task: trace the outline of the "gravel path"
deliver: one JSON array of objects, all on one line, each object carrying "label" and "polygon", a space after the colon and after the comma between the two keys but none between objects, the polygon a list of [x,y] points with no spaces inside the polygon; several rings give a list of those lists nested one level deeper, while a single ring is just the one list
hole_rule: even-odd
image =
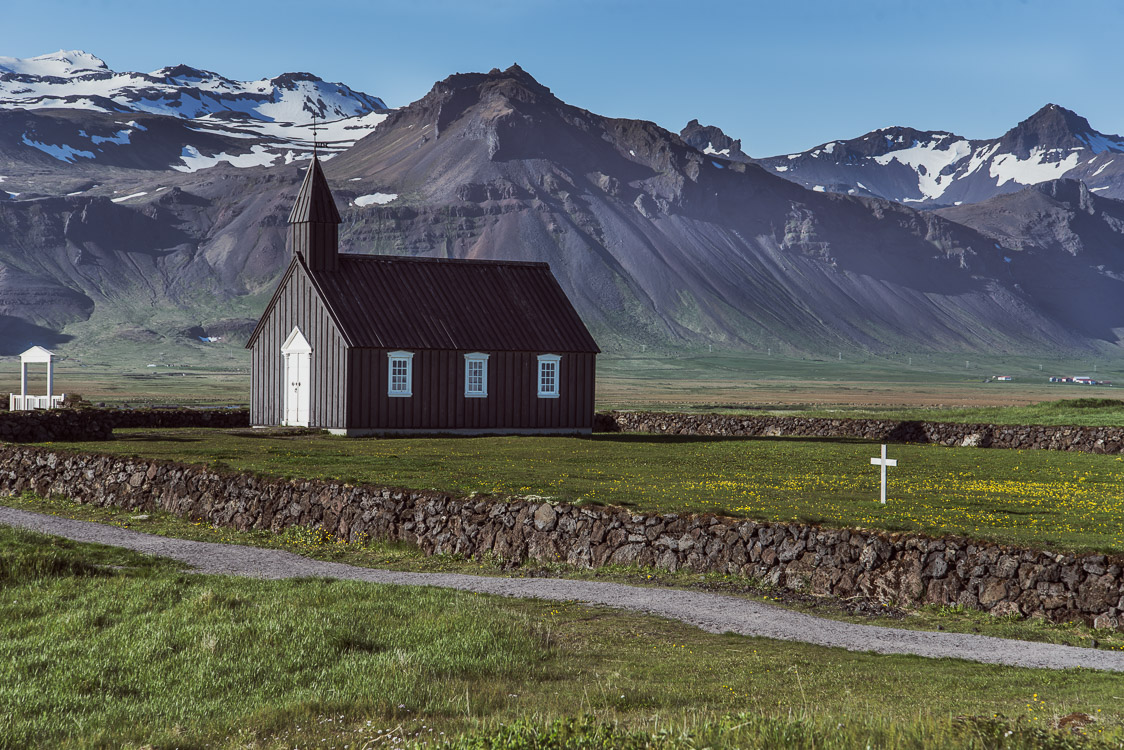
[{"label": "gravel path", "polygon": [[581,602],[656,615],[684,622],[713,633],[727,632],[886,654],[910,654],[934,658],[953,658],[1013,666],[1058,669],[1081,667],[1109,671],[1124,671],[1124,653],[952,633],[915,631],[827,620],[762,603],[718,594],[632,586],[605,582],[536,578],[498,578],[457,574],[396,572],[313,560],[282,551],[228,544],[198,542],[146,534],[117,527],[0,507],[0,523],[76,540],[122,547],[187,563],[199,573],[233,575],[264,579],[299,577],[326,577],[386,584],[435,586],[504,596]]}]

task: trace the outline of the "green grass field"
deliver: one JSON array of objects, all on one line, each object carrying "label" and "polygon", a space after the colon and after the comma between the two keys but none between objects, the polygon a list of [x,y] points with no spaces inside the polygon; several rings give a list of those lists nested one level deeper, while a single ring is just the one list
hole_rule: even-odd
[{"label": "green grass field", "polygon": [[800,413],[810,416],[890,419],[1019,425],[1086,426],[1124,426],[1124,400],[1094,396],[1042,402],[1023,406],[953,408],[937,410],[931,409],[903,408],[801,409]]},{"label": "green grass field", "polygon": [[[657,619],[576,606],[330,581],[265,582],[188,576],[166,561],[0,529],[0,747],[234,748],[444,746],[462,748],[758,747],[763,748],[1124,748],[1119,676],[1082,671],[1061,673],[865,654],[703,632]],[[1112,456],[891,445],[890,505],[877,504],[876,445],[859,441],[746,440],[600,435],[591,439],[523,438],[359,440],[240,431],[119,431],[115,442],[53,447],[145,455],[279,476],[306,476],[468,493],[548,496],[571,502],[617,504],[634,510],[715,512],[743,517],[964,535],[1040,547],[1124,552],[1124,463]],[[1094,374],[1124,383],[1122,364],[993,357],[965,363],[953,357],[806,359],[750,355],[650,353],[600,358],[598,408],[611,407],[1051,424],[1124,424],[1120,403],[1039,403],[1113,395],[1113,390],[1046,385],[1049,374]],[[577,576],[763,595],[746,581],[633,569],[503,571],[493,562],[426,556],[397,544],[342,545],[309,528],[247,535],[160,516],[133,522],[125,511],[74,506],[61,499],[16,498],[6,503],[193,538],[260,544],[324,558],[400,569]],[[59,387],[110,403],[245,404],[248,380],[239,352],[214,349],[198,367],[155,367],[96,351],[60,364]],[[1085,628],[929,608],[908,614],[908,619],[866,618],[880,624],[950,630],[1114,648],[1122,641]],[[1049,729],[1071,711],[1096,719],[1078,735]],[[0,364],[0,392],[19,382],[11,360]],[[856,620],[855,616],[795,600],[784,605]],[[993,374],[1015,374],[1013,384],[983,383]]]},{"label": "green grass field", "polygon": [[[860,653],[729,635],[711,635],[678,623],[577,605],[510,600],[437,589],[392,587],[324,580],[264,581],[183,575],[172,563],[0,527],[0,747],[320,748],[400,747],[415,739],[440,743],[443,737],[459,747],[583,747],[1019,748],[1116,747],[1124,738],[1118,676],[1082,670],[1056,672]],[[1092,716],[1083,738],[1048,729],[1072,711]]]},{"label": "green grass field", "polygon": [[[956,408],[1024,406],[1038,402],[1087,397],[1112,397],[1114,388],[1048,384],[1049,375],[1086,375],[1124,384],[1124,360],[915,353],[878,358],[864,353],[842,352],[842,360],[832,356],[783,356],[776,354],[708,351],[704,350],[630,353],[610,352],[598,357],[597,408],[635,408],[701,411],[742,410],[803,411],[829,409],[842,413],[867,410],[920,410],[937,414]],[[57,391],[80,393],[95,402],[118,404],[246,404],[249,399],[249,353],[232,342],[205,344],[189,340],[144,345],[135,341],[101,341],[100,345],[62,347],[56,371]],[[15,357],[0,358],[0,394],[18,390],[20,365]],[[46,380],[42,369],[32,369],[33,388],[42,389]],[[984,381],[997,374],[1013,375],[1014,383],[990,383]]]},{"label": "green grass field", "polygon": [[883,507],[877,502],[879,475],[868,459],[878,454],[878,445],[864,441],[773,438],[733,439],[601,433],[590,438],[530,438],[508,437],[357,440],[318,435],[289,435],[251,430],[120,430],[114,441],[55,445],[59,449],[163,458],[282,477],[307,477],[445,491],[458,494],[541,495],[569,502],[612,504],[643,512],[709,512],[764,520],[813,522],[836,527],[862,527],[940,535],[952,534],[1046,548],[1124,552],[1124,461],[1120,457],[1049,451],[1014,451],[915,445],[892,445],[889,454],[900,462],[890,473],[889,503]]},{"label": "green grass field", "polygon": [[156,509],[140,514],[135,510],[86,504],[59,497],[44,498],[29,494],[0,498],[0,504],[25,510],[121,527],[152,534],[199,541],[243,545],[282,550],[310,558],[380,569],[509,577],[544,576],[713,592],[756,600],[826,618],[906,629],[971,633],[1003,638],[1112,650],[1124,650],[1124,632],[1096,629],[1076,621],[1055,623],[1041,618],[999,617],[968,608],[929,605],[918,607],[868,606],[795,592],[744,576],[712,573],[696,573],[683,569],[674,572],[650,567],[611,565],[591,569],[579,568],[564,563],[528,560],[516,567],[490,556],[470,558],[454,554],[427,555],[414,544],[374,539],[341,540],[317,528],[292,526],[275,533],[268,530],[239,531],[232,528],[195,522]]}]

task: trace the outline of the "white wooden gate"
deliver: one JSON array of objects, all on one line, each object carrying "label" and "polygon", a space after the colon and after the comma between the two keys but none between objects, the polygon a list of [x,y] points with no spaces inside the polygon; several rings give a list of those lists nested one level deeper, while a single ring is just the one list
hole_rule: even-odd
[{"label": "white wooden gate", "polygon": [[291,426],[309,426],[310,413],[311,347],[298,328],[294,328],[281,348],[284,359],[283,402],[283,424]]}]

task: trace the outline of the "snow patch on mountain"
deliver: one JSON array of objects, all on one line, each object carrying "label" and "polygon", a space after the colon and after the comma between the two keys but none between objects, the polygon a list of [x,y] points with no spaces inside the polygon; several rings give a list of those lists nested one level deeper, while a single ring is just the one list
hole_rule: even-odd
[{"label": "snow patch on mountain", "polygon": [[943,194],[954,180],[953,174],[943,174],[946,168],[959,162],[972,152],[970,141],[961,139],[954,142],[946,148],[941,148],[940,144],[946,138],[940,137],[925,143],[915,142],[908,148],[899,149],[874,157],[874,161],[884,166],[895,160],[910,167],[918,173],[918,187],[923,196],[928,199],[934,199]]},{"label": "snow patch on mountain", "polygon": [[182,165],[172,165],[174,170],[182,172],[194,172],[215,166],[221,163],[226,163],[236,167],[272,166],[279,155],[267,151],[263,145],[254,145],[248,154],[233,155],[224,153],[209,156],[202,154],[195,146],[185,146],[181,155]]},{"label": "snow patch on mountain", "polygon": [[142,197],[148,194],[147,190],[116,198],[110,199],[114,203],[121,203],[135,198]]},{"label": "snow patch on mountain", "polygon": [[[218,74],[184,65],[162,68],[151,73],[115,72],[97,57],[81,51],[65,51],[33,58],[0,57],[0,109],[36,110],[50,108],[90,110],[109,114],[132,113],[165,116],[192,121],[192,130],[247,142],[244,149],[226,147],[223,153],[207,153],[208,147],[183,141],[181,162],[173,168],[192,172],[222,163],[243,167],[288,163],[311,158],[315,140],[323,159],[350,147],[386,119],[386,104],[379,98],[353,90],[341,83],[330,83],[308,73],[286,73],[274,78],[254,81],[234,81]],[[42,136],[25,136],[24,143],[71,164],[77,158],[97,159],[103,152],[99,146],[130,147],[135,130],[146,130],[134,121],[115,131],[103,130],[92,135],[76,129],[65,145],[44,144]],[[76,138],[88,139],[94,148],[86,151]],[[54,133],[49,140],[63,140]]]},{"label": "snow patch on mountain", "polygon": [[1079,153],[1071,153],[1064,158],[1052,161],[1051,157],[1056,157],[1057,149],[1049,149],[1036,148],[1031,150],[1028,160],[1021,160],[1014,154],[1000,154],[992,160],[989,170],[989,175],[998,180],[997,186],[1002,186],[1009,181],[1025,185],[1031,185],[1055,179],[1059,179],[1079,164]]},{"label": "snow patch on mountain", "polygon": [[65,144],[49,144],[31,140],[25,132],[22,137],[21,142],[25,145],[35,148],[61,161],[69,163],[74,163],[77,158],[94,158],[93,152],[79,150]]},{"label": "snow patch on mountain", "polygon": [[344,84],[326,82],[308,73],[287,73],[271,79],[244,82],[228,79],[218,74],[181,65],[146,73],[112,71],[98,58],[80,51],[70,51],[28,59],[0,58],[0,91],[0,108],[41,108],[46,107],[89,108],[101,111],[131,111],[193,119],[216,113],[241,114],[267,122],[308,122],[315,116],[324,120],[352,117],[387,108],[381,99],[351,89]]},{"label": "snow patch on mountain", "polygon": [[370,205],[385,205],[399,198],[397,194],[392,194],[376,192],[374,193],[357,197],[353,201],[356,206],[364,207]]},{"label": "snow patch on mountain", "polygon": [[934,206],[977,201],[1062,177],[1108,187],[1109,196],[1124,199],[1124,160],[1112,158],[1124,151],[1124,137],[1099,133],[1082,116],[1051,103],[999,137],[985,140],[970,140],[946,131],[921,131],[899,126],[877,130],[850,140],[830,142],[804,152],[752,160],[813,191],[820,185],[843,194],[858,188],[871,195],[904,203]]},{"label": "snow patch on mountain", "polygon": [[1099,133],[1094,132],[1076,135],[1082,141],[1096,154],[1107,151],[1116,152],[1124,152],[1124,141],[1108,137]]},{"label": "snow patch on mountain", "polygon": [[110,143],[117,145],[129,145],[131,130],[119,130],[114,136],[90,136],[90,140],[95,144]]},{"label": "snow patch on mountain", "polygon": [[201,132],[210,132],[237,138],[272,138],[285,141],[290,145],[296,143],[311,150],[314,138],[323,147],[338,151],[348,148],[375,129],[389,115],[384,112],[371,112],[360,116],[328,121],[318,121],[314,126],[312,122],[246,121],[232,123],[210,116],[198,119],[194,123]]},{"label": "snow patch on mountain", "polygon": [[78,50],[70,51],[61,50],[57,52],[30,58],[20,58],[0,56],[0,73],[8,73],[17,75],[46,77],[70,77],[87,73],[108,71],[108,67],[104,61],[93,55]]}]

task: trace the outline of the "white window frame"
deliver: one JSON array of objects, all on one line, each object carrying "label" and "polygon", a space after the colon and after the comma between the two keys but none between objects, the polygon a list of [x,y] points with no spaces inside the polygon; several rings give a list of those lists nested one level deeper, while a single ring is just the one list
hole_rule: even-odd
[{"label": "white window frame", "polygon": [[[537,373],[537,389],[539,398],[558,398],[560,394],[560,379],[561,369],[560,365],[561,355],[551,354],[542,354],[537,357],[538,362]],[[544,390],[544,376],[546,369],[552,369],[543,365],[553,365],[553,385],[552,389]]]},{"label": "white window frame", "polygon": [[[387,388],[387,395],[390,397],[412,397],[412,361],[414,353],[406,351],[393,351],[388,353]],[[394,368],[396,363],[404,363],[405,365],[406,385],[404,389],[394,389]]]},{"label": "white window frame", "polygon": [[[489,354],[476,352],[464,354],[465,365],[464,374],[465,372],[464,393],[466,398],[486,398],[488,395],[488,364]],[[470,389],[470,375],[472,366],[478,362],[481,366],[481,374],[482,378],[481,389],[476,391]]]}]

